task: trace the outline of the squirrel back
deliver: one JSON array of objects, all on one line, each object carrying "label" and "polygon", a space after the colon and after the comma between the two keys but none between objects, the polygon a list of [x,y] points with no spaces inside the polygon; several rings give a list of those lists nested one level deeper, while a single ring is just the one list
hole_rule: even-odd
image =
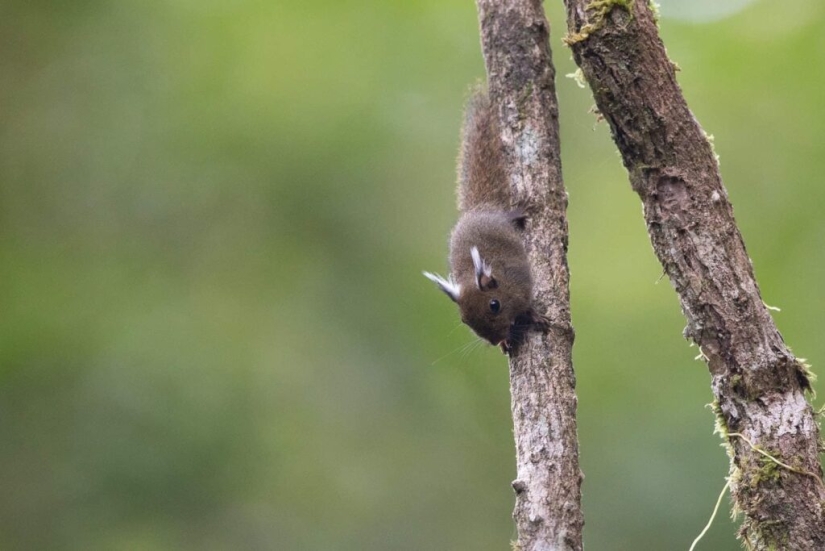
[{"label": "squirrel back", "polygon": [[504,166],[497,114],[486,91],[480,85],[473,92],[466,106],[462,135],[462,145],[459,153],[458,168],[458,208],[463,213],[475,210],[511,210],[511,194]]}]

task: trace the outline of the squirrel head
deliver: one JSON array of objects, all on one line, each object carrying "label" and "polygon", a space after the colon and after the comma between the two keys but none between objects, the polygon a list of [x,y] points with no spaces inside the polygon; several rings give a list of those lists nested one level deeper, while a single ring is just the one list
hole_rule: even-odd
[{"label": "squirrel head", "polygon": [[448,279],[424,271],[424,275],[436,283],[443,292],[459,306],[462,321],[466,324],[480,337],[495,345],[501,345],[506,351],[519,331],[519,322],[530,312],[531,298],[531,286],[520,278],[507,277],[507,273],[495,274],[492,265],[482,258],[478,248],[474,245],[470,250],[473,270],[471,274],[460,274],[457,281],[452,274]]}]

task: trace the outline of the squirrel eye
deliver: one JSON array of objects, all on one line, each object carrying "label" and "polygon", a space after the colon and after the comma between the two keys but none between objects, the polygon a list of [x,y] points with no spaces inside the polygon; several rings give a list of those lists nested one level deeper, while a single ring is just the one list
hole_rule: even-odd
[{"label": "squirrel eye", "polygon": [[495,299],[492,299],[489,304],[490,308],[491,311],[495,314],[499,313],[501,306],[499,301]]}]

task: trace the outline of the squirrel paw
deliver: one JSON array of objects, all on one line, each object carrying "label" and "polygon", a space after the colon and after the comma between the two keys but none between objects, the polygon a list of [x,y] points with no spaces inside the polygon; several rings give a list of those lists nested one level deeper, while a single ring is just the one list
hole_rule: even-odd
[{"label": "squirrel paw", "polygon": [[549,333],[550,325],[550,319],[544,315],[538,314],[531,310],[528,314],[528,321],[531,326],[535,329],[545,334]]},{"label": "squirrel paw", "polygon": [[504,354],[512,356],[519,346],[523,343],[528,331],[533,330],[546,334],[550,331],[550,319],[531,310],[517,318],[510,329],[509,337],[498,344]]}]

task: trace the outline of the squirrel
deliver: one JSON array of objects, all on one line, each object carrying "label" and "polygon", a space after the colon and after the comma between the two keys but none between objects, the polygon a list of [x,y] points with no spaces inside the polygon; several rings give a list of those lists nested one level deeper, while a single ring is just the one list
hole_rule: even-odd
[{"label": "squirrel", "polygon": [[473,93],[466,107],[458,165],[458,207],[461,214],[451,234],[449,259],[450,273],[447,278],[428,272],[422,272],[458,305],[462,320],[480,337],[501,348],[506,355],[518,344],[530,326],[546,329],[546,320],[534,313],[532,305],[532,281],[530,265],[521,234],[527,219],[526,210],[511,204],[511,195],[504,167],[498,120],[491,101],[484,89],[478,88]]}]

